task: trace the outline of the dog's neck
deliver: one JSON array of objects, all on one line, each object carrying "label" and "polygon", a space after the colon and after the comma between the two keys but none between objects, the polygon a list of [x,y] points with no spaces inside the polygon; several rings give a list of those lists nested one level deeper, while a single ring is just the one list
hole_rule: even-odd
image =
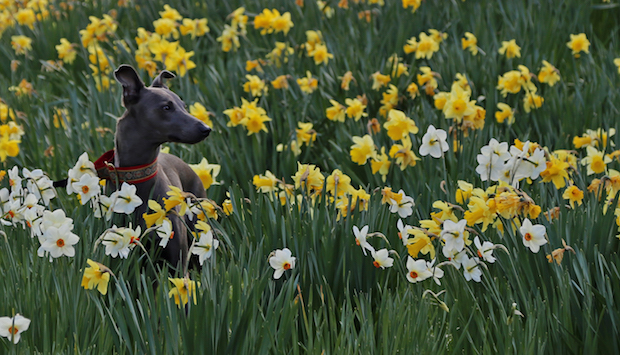
[{"label": "dog's neck", "polygon": [[131,123],[129,117],[123,117],[117,122],[115,138],[115,152],[114,165],[117,167],[127,167],[148,164],[152,163],[159,156],[160,147],[160,143],[150,143],[148,139],[148,130],[144,130],[137,127]]}]

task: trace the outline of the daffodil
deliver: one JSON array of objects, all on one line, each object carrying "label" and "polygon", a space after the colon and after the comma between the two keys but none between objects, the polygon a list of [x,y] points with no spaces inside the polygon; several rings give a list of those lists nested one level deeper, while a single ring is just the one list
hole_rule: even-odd
[{"label": "daffodil", "polygon": [[202,265],[206,259],[210,258],[214,251],[218,248],[219,244],[219,240],[213,238],[213,231],[209,230],[208,232],[199,234],[199,239],[194,245],[192,249],[192,254],[198,255],[200,265]]},{"label": "daffodil", "polygon": [[584,192],[577,187],[578,186],[572,185],[568,187],[567,187],[562,196],[564,199],[569,200],[569,201],[571,208],[575,208],[575,204],[581,205],[584,197]]},{"label": "daffodil", "polygon": [[415,123],[412,119],[406,116],[404,112],[394,109],[389,112],[388,116],[388,120],[383,126],[387,131],[388,136],[393,140],[396,141],[403,139],[409,135],[410,133],[414,134],[418,133],[418,128]]},{"label": "daffodil", "polygon": [[275,270],[273,275],[274,279],[279,279],[283,275],[285,271],[295,268],[296,258],[292,256],[292,252],[287,248],[281,249],[283,250],[277,249],[273,251],[269,259],[270,266]]},{"label": "daffodil", "polygon": [[444,130],[440,129],[436,129],[433,125],[429,125],[425,134],[422,139],[422,144],[419,150],[420,155],[423,156],[430,155],[435,158],[440,158],[443,154],[445,152],[449,150],[449,147],[446,141],[447,134]]},{"label": "daffodil", "polygon": [[112,211],[118,213],[131,214],[138,206],[142,205],[143,201],[137,194],[137,186],[123,182],[120,190],[114,192],[110,197],[112,199],[113,203],[111,207]]},{"label": "daffodil", "polygon": [[513,124],[515,120],[514,111],[511,107],[504,103],[498,103],[497,106],[499,110],[500,111],[496,111],[495,116],[497,122],[500,123],[504,123],[505,120],[508,125],[509,125]]},{"label": "daffodil", "polygon": [[188,278],[169,278],[169,281],[173,283],[174,287],[170,290],[168,294],[169,298],[174,298],[174,303],[180,307],[185,306],[189,301],[190,297],[193,300],[194,304],[197,304],[196,293],[196,288],[201,286],[200,282],[193,281]]},{"label": "daffodil", "polygon": [[546,230],[545,226],[537,224],[538,225],[532,225],[531,221],[527,218],[525,218],[520,228],[520,232],[523,237],[523,242],[524,246],[528,247],[533,253],[537,253],[542,245],[547,243],[546,237],[545,239]]},{"label": "daffodil", "polygon": [[198,102],[195,103],[189,106],[189,113],[210,127],[214,127],[210,117],[212,113],[208,111],[207,110],[204,105]]},{"label": "daffodil", "polygon": [[506,56],[506,58],[510,59],[516,57],[520,58],[521,57],[520,50],[521,49],[516,43],[516,41],[517,40],[513,39],[509,41],[502,41],[502,45],[500,49],[499,48],[498,53]]},{"label": "daffodil", "polygon": [[18,36],[11,36],[11,44],[14,50],[16,55],[25,54],[32,50],[31,42],[32,44],[32,39],[26,36],[20,35],[16,35]]},{"label": "daffodil", "polygon": [[346,113],[349,118],[354,118],[356,122],[362,117],[366,117],[369,115],[365,112],[366,106],[361,100],[357,98],[353,99],[346,98],[345,102],[347,106]]},{"label": "daffodil", "polygon": [[589,53],[589,49],[590,43],[587,38],[585,33],[581,33],[576,35],[574,34],[570,34],[570,40],[567,44],[567,47],[572,50],[572,53],[575,58],[579,58],[581,53],[582,52]]},{"label": "daffodil", "polygon": [[326,111],[326,116],[329,120],[334,121],[344,122],[346,117],[346,107],[343,105],[334,100],[330,99],[329,101],[332,105],[332,107],[327,108]]},{"label": "daffodil", "polygon": [[375,251],[371,250],[371,254],[373,258],[374,259],[373,264],[376,268],[381,268],[383,269],[388,268],[393,266],[394,259],[390,257],[389,256],[389,251],[386,249],[380,249],[382,250]]},{"label": "daffodil", "polygon": [[362,250],[365,256],[367,255],[367,250],[371,252],[372,253],[375,249],[368,243],[367,238],[369,228],[368,224],[360,229],[356,226],[353,226],[353,231],[355,239],[355,243],[362,248]]},{"label": "daffodil", "polygon": [[551,87],[555,85],[560,79],[559,70],[545,60],[543,60],[543,68],[540,69],[538,76],[538,80],[542,83],[546,83]]},{"label": "daffodil", "polygon": [[408,256],[406,265],[407,269],[407,273],[406,277],[409,282],[414,283],[422,281],[434,275],[427,267],[427,264],[425,260],[421,259],[416,260],[409,256]]},{"label": "daffodil", "polygon": [[104,265],[94,261],[90,259],[86,259],[89,267],[85,268],[81,284],[82,287],[86,289],[93,289],[96,287],[101,294],[106,295],[108,290],[108,285],[110,278],[111,270]]},{"label": "daffodil", "polygon": [[612,160],[602,152],[591,146],[587,146],[587,156],[581,160],[581,165],[586,166],[587,168],[587,175],[602,173],[605,171],[607,163],[608,165]]},{"label": "daffodil", "polygon": [[0,336],[5,337],[9,340],[16,344],[19,342],[22,332],[26,331],[29,327],[31,323],[31,320],[20,315],[21,314],[17,314],[13,317],[0,317]]},{"label": "daffodil", "polygon": [[467,281],[473,280],[477,282],[481,282],[482,270],[478,265],[479,261],[478,257],[470,258],[466,256],[463,256],[463,259],[461,263],[463,267],[464,276]]},{"label": "daffodil", "polygon": [[206,158],[203,157],[199,164],[189,164],[189,165],[199,177],[205,189],[209,189],[210,186],[214,184],[218,184],[216,179],[220,172],[221,166],[217,164],[209,164]]},{"label": "daffodil", "polygon": [[478,55],[477,38],[472,33],[468,32],[466,32],[464,38],[461,38],[462,49],[464,50],[466,49],[470,51],[473,56]]},{"label": "daffodil", "polygon": [[351,138],[355,144],[351,148],[350,152],[351,160],[356,163],[360,165],[366,164],[367,160],[373,156],[374,156],[376,152],[374,143],[372,138],[370,135],[366,135],[362,137],[355,136]]},{"label": "daffodil", "polygon": [[299,86],[303,93],[308,94],[310,94],[316,90],[318,86],[318,80],[312,76],[312,74],[308,71],[306,71],[306,77],[296,79]]}]

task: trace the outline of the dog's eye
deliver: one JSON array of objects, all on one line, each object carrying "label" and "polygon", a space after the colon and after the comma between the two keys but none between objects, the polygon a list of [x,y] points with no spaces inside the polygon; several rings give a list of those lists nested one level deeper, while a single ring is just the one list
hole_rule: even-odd
[{"label": "dog's eye", "polygon": [[166,111],[167,111],[171,109],[172,108],[168,105],[165,105],[161,108]]}]

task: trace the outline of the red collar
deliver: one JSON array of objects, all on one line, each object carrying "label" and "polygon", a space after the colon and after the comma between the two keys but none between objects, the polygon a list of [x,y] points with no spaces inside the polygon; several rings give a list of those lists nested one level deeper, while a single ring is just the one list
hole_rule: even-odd
[{"label": "red collar", "polygon": [[94,164],[99,178],[108,180],[119,183],[126,182],[130,184],[137,184],[145,182],[155,177],[158,171],[157,158],[151,163],[137,166],[125,167],[115,167],[114,162],[115,150],[110,150],[97,159]]}]

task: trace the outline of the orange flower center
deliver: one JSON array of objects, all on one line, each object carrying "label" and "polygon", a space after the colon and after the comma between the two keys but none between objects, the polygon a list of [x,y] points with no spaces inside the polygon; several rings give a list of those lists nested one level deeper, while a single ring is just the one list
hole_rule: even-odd
[{"label": "orange flower center", "polygon": [[287,262],[283,264],[283,269],[285,270],[289,270],[291,268],[291,264]]},{"label": "orange flower center", "polygon": [[480,250],[478,250],[477,253],[480,258],[484,257],[483,256]]},{"label": "orange flower center", "polygon": [[355,241],[357,246],[358,245],[359,247],[360,243],[359,239],[357,239],[356,237]]},{"label": "orange flower center", "polygon": [[64,247],[65,245],[65,243],[63,239],[59,239],[56,241],[56,245],[60,248]]},{"label": "orange flower center", "polygon": [[532,235],[530,233],[526,233],[524,236],[524,239],[527,241],[531,241],[532,239]]},{"label": "orange flower center", "polygon": [[374,260],[373,264],[376,268],[380,268],[381,266],[379,262],[375,261]]},{"label": "orange flower center", "polygon": [[82,191],[85,195],[86,194],[88,193],[90,189],[89,187],[85,185],[85,186],[82,187]]},{"label": "orange flower center", "polygon": [[411,278],[415,279],[419,276],[418,275],[415,271],[411,271],[409,275],[410,275]]},{"label": "orange flower center", "polygon": [[12,326],[8,328],[9,333],[10,333],[14,335],[18,333],[18,329]]}]

